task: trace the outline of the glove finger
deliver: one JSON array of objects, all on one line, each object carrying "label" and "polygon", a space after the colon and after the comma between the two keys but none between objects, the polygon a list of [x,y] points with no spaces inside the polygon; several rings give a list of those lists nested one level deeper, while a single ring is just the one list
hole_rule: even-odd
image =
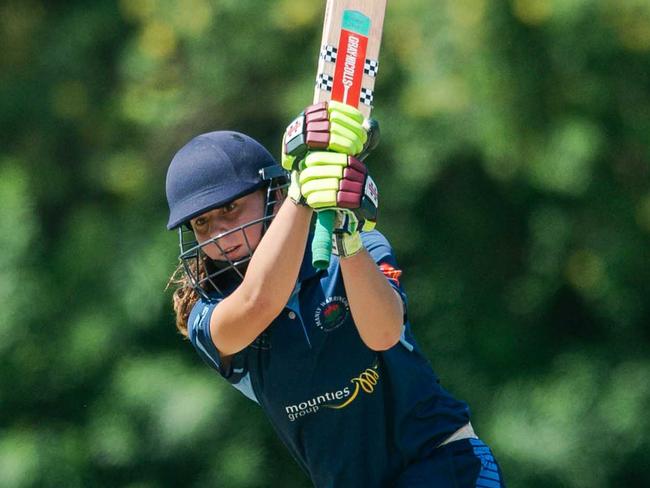
[{"label": "glove finger", "polygon": [[362,151],[364,142],[363,143],[364,138],[360,138],[354,131],[340,124],[332,124],[330,128],[330,137],[328,149],[332,150],[337,145],[350,151],[348,154],[352,155],[357,154]]},{"label": "glove finger", "polygon": [[338,101],[328,101],[328,110],[330,115],[335,112],[339,112],[344,114],[361,124],[364,118],[362,113],[356,108]]},{"label": "glove finger", "polygon": [[322,166],[318,166],[308,167],[301,171],[299,180],[301,185],[304,185],[306,182],[317,179],[330,178],[342,179],[343,168],[338,165],[324,165]]},{"label": "glove finger", "polygon": [[335,151],[339,153],[343,153],[346,155],[354,155],[358,153],[362,147],[356,140],[352,140],[346,137],[337,134],[331,133],[329,143],[327,149],[331,151]]},{"label": "glove finger", "polygon": [[321,102],[316,104],[311,105],[305,109],[305,122],[308,124],[319,121],[325,121],[329,120],[329,113],[327,107],[327,102]]},{"label": "glove finger", "polygon": [[301,186],[301,192],[303,196],[307,197],[311,194],[315,192],[322,191],[337,191],[339,184],[339,178],[319,178],[308,181]]},{"label": "glove finger", "polygon": [[360,204],[360,195],[356,193],[341,191],[337,191],[337,206],[341,208],[352,209],[359,208]]},{"label": "glove finger", "polygon": [[351,180],[341,179],[339,183],[338,189],[342,191],[358,195],[359,200],[364,192],[364,186],[362,182],[353,181]]},{"label": "glove finger", "polygon": [[306,167],[336,165],[342,167],[348,166],[348,155],[334,152],[313,152],[308,154],[305,160]]},{"label": "glove finger", "polygon": [[366,173],[360,171],[351,165],[344,169],[343,178],[346,180],[364,183],[366,178]]},{"label": "glove finger", "polygon": [[329,191],[317,191],[310,194],[306,199],[308,205],[313,208],[317,209],[321,209],[330,207],[334,207],[336,204],[336,190]]},{"label": "glove finger", "polygon": [[331,131],[338,127],[343,127],[351,131],[355,136],[355,138],[361,140],[362,145],[367,141],[368,135],[367,131],[362,124],[348,116],[337,112],[330,114],[330,119]]}]

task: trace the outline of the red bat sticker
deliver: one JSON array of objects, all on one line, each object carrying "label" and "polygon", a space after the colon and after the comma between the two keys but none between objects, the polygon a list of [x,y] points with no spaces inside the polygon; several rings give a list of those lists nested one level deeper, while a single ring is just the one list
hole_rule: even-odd
[{"label": "red bat sticker", "polygon": [[336,61],[335,76],[332,94],[333,100],[342,102],[355,107],[359,105],[364,66],[368,37],[343,29],[341,33],[338,49],[339,54]]}]

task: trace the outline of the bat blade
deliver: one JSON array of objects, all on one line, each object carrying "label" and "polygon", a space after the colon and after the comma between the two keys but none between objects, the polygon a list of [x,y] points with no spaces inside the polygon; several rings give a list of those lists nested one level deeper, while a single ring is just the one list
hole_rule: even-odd
[{"label": "bat blade", "polygon": [[386,4],[386,0],[328,0],[326,8],[316,84],[314,96],[314,103],[330,100],[337,100],[359,109],[367,118],[370,114],[374,98],[374,87],[379,65],[379,55]]}]

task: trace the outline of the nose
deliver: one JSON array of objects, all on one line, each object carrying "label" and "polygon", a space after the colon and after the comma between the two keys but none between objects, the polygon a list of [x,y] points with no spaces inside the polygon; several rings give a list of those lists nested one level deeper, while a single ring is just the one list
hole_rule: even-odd
[{"label": "nose", "polygon": [[[218,229],[211,231],[209,239],[213,241],[205,245],[203,249],[210,258],[217,260],[221,260],[225,259],[225,253],[233,248],[242,244],[239,231],[235,231],[227,233],[230,229],[226,230]],[[226,236],[218,237],[226,232]]]}]

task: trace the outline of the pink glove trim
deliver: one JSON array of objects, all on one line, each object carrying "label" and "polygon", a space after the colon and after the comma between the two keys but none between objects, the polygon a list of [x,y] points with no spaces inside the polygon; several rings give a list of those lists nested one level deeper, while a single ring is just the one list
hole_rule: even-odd
[{"label": "pink glove trim", "polygon": [[330,122],[327,120],[324,121],[312,122],[309,123],[307,128],[309,132],[329,132],[330,128]]},{"label": "pink glove trim", "polygon": [[345,179],[342,179],[339,184],[339,190],[347,192],[355,193],[360,195],[363,194],[363,185],[361,182],[353,181]]},{"label": "pink glove trim", "polygon": [[310,130],[307,134],[306,141],[309,146],[313,148],[324,149],[328,148],[329,142],[329,132],[311,132]]},{"label": "pink glove trim", "polygon": [[305,122],[308,124],[316,122],[325,121],[329,121],[329,115],[327,109],[323,110],[319,110],[305,115]]},{"label": "pink glove trim", "polygon": [[344,191],[338,191],[337,194],[337,206],[341,208],[350,208],[352,209],[360,207],[360,199],[361,195],[357,193],[353,193]]},{"label": "pink glove trim", "polygon": [[366,177],[365,173],[362,173],[353,168],[349,167],[348,167],[344,169],[343,178],[347,180],[361,182],[359,183],[364,183],[365,181],[365,177]]},{"label": "pink glove trim", "polygon": [[356,158],[352,156],[350,156],[348,160],[349,167],[354,169],[360,172],[365,175],[366,173],[367,175],[367,169],[365,165],[360,161]]}]

